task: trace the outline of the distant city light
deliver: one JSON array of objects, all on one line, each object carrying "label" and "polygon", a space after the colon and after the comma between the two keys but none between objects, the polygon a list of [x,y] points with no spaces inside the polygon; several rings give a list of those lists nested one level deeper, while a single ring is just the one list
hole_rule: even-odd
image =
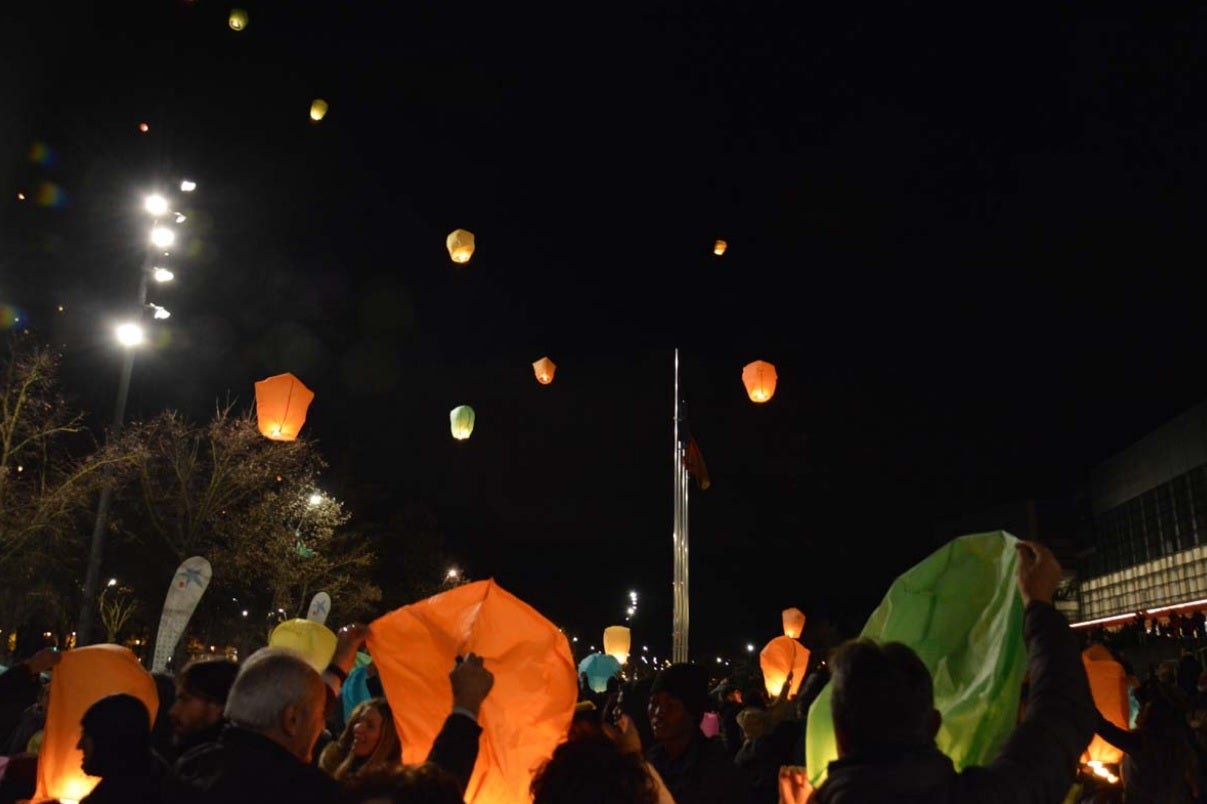
[{"label": "distant city light", "polygon": [[459,569],[455,568],[450,568],[447,572],[446,577],[451,580],[457,579],[459,575]]},{"label": "distant city light", "polygon": [[171,314],[165,307],[152,304],[148,306],[153,310],[153,318],[156,320],[167,320]]},{"label": "distant city light", "polygon": [[116,585],[117,583],[117,579],[115,578],[111,578],[108,582],[107,586],[112,587]]},{"label": "distant city light", "polygon": [[196,183],[190,180],[185,180],[181,182],[180,188],[182,192],[193,192],[196,188]]},{"label": "distant city light", "polygon": [[167,269],[160,267],[155,267],[153,270],[153,279],[157,282],[162,283],[171,282],[174,278],[174,273]]},{"label": "distant city light", "polygon": [[151,233],[151,242],[156,246],[160,248],[166,248],[171,246],[175,241],[175,233],[169,228],[162,226],[155,226]]},{"label": "distant city light", "polygon": [[124,346],[136,346],[144,342],[145,335],[142,327],[135,323],[123,323],[116,328],[115,333],[120,344]]},{"label": "distant city light", "polygon": [[746,647],[746,648],[748,652],[753,653],[755,649],[755,645],[751,643],[748,643]]},{"label": "distant city light", "polygon": [[316,506],[323,502],[323,496],[319,493],[314,493],[309,496],[308,500],[309,506]]},{"label": "distant city light", "polygon": [[158,194],[154,194],[149,196],[145,199],[144,206],[147,212],[156,217],[159,217],[167,213],[169,209],[169,204],[167,200],[164,196]]}]

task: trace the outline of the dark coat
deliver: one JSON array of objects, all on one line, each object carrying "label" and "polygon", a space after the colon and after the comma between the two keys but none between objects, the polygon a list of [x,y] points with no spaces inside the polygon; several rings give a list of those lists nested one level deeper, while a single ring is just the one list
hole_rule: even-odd
[{"label": "dark coat", "polygon": [[38,676],[30,672],[27,665],[23,662],[15,665],[5,672],[0,673],[0,738],[7,743],[28,707],[35,703],[42,684]]},{"label": "dark coat", "polygon": [[151,750],[147,750],[144,757],[137,761],[132,761],[119,772],[107,773],[88,796],[82,799],[80,804],[127,804],[131,802],[143,802],[154,804],[163,800],[162,796],[164,779],[167,772],[167,765],[161,757]]},{"label": "dark coat", "polygon": [[1061,802],[1072,785],[1080,755],[1092,737],[1098,714],[1091,696],[1078,644],[1066,621],[1051,605],[1033,601],[1026,610],[1024,629],[1028,647],[1030,687],[1024,716],[991,765],[956,771],[951,761],[932,744],[869,755],[845,757],[830,764],[827,779],[811,799],[814,804],[873,804],[880,802],[912,802],[998,804]]},{"label": "dark coat", "polygon": [[662,745],[654,745],[647,754],[647,759],[663,779],[676,804],[732,804],[749,801],[750,792],[720,738],[706,738],[702,732],[697,731],[684,753],[672,760]]}]

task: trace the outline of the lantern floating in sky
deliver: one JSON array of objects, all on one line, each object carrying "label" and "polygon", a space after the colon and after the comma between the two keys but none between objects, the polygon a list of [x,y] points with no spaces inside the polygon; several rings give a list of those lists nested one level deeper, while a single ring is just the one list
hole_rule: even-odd
[{"label": "lantern floating in sky", "polygon": [[742,379],[750,399],[756,403],[764,403],[771,399],[775,391],[777,379],[777,375],[774,365],[761,360],[757,360],[743,367]]},{"label": "lantern floating in sky", "polygon": [[472,407],[467,405],[462,405],[453,409],[450,413],[450,419],[451,431],[454,438],[458,440],[465,440],[469,438],[473,431],[475,420],[475,413]]},{"label": "lantern floating in sky", "polygon": [[603,640],[604,653],[616,659],[622,665],[628,661],[631,644],[631,633],[629,628],[624,626],[612,626],[604,629]]},{"label": "lantern floating in sky", "polygon": [[246,10],[239,8],[235,8],[230,11],[228,19],[228,24],[231,29],[238,32],[245,30],[248,24],[248,14]]},{"label": "lantern floating in sky", "polygon": [[557,366],[547,357],[543,357],[533,363],[533,367],[536,378],[541,385],[549,385],[553,380]]},{"label": "lantern floating in sky", "polygon": [[727,248],[727,241],[719,239],[715,241],[713,251],[714,255],[718,256],[722,256],[725,252]]},{"label": "lantern floating in sky", "polygon": [[256,403],[259,432],[271,440],[289,441],[296,440],[305,420],[308,407],[314,398],[314,393],[292,374],[286,373],[255,382]]},{"label": "lantern floating in sky", "polygon": [[138,126],[139,131],[146,134],[149,130],[149,125],[145,122],[141,122]]},{"label": "lantern floating in sky", "polygon": [[445,241],[451,258],[455,263],[462,264],[467,263],[473,255],[475,244],[475,239],[472,233],[463,229],[457,229],[450,233]]},{"label": "lantern floating in sky", "polygon": [[310,109],[310,117],[312,121],[317,122],[322,120],[325,116],[329,107],[327,102],[321,98],[313,100]]},{"label": "lantern floating in sky", "polygon": [[798,608],[789,608],[782,611],[782,617],[784,634],[789,637],[795,639],[799,639],[803,631],[806,619],[805,615]]},{"label": "lantern floating in sky", "polygon": [[769,642],[760,653],[760,664],[764,677],[765,686],[768,696],[777,697],[791,672],[792,678],[788,697],[795,697],[806,672],[810,655],[810,651],[794,638],[785,635],[777,637]]}]

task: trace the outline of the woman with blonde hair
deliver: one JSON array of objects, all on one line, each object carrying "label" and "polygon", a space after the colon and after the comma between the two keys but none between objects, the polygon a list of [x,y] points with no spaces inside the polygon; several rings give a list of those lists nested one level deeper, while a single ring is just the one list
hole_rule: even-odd
[{"label": "woman with blonde hair", "polygon": [[343,732],[338,739],[325,748],[320,758],[320,767],[336,780],[345,780],[367,771],[401,766],[402,754],[400,741],[389,704],[384,697],[376,697],[358,704],[353,711]]}]

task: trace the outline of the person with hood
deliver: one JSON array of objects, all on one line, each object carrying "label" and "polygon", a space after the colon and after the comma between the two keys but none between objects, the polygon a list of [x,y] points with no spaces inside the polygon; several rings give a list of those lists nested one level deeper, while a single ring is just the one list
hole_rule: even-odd
[{"label": "person with hood", "polygon": [[161,800],[161,786],[167,768],[163,760],[154,753],[150,747],[151,719],[146,706],[137,698],[128,694],[113,694],[100,699],[86,711],[81,722],[81,735],[77,748],[83,752],[82,769],[86,774],[102,779],[81,804],[125,804],[129,802],[153,802]]},{"label": "person with hood", "polygon": [[1079,757],[1091,739],[1098,717],[1088,683],[1077,638],[1052,603],[1063,571],[1050,550],[1039,543],[1019,541],[1017,583],[1025,609],[1024,627],[1030,683],[1024,715],[991,764],[957,772],[951,760],[934,745],[942,715],[934,709],[933,684],[929,671],[913,650],[901,643],[878,644],[865,638],[843,644],[829,663],[832,675],[831,712],[839,759],[829,764],[827,778],[810,799],[811,804],[875,804],[881,802],[1061,802],[1073,784]]},{"label": "person with hood", "polygon": [[647,760],[660,776],[677,804],[729,804],[748,801],[750,793],[719,737],[707,738],[699,726],[710,701],[707,672],[701,666],[680,662],[660,671],[651,686],[648,711],[654,744],[648,751]]}]

